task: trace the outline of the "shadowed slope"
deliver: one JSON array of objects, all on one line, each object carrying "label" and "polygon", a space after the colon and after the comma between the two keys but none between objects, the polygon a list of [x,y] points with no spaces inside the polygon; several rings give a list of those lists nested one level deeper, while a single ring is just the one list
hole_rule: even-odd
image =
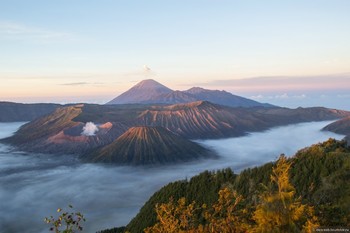
[{"label": "shadowed slope", "polygon": [[350,147],[350,117],[346,117],[330,124],[323,128],[323,130],[325,130],[329,131],[339,134],[347,135],[346,136],[344,139],[348,142],[347,143]]},{"label": "shadowed slope", "polygon": [[350,135],[350,117],[346,117],[330,124],[323,128],[325,130],[340,134],[346,135]]},{"label": "shadowed slope", "polygon": [[26,121],[30,121],[42,116],[50,113],[57,109],[63,105],[46,103],[31,104],[27,104],[8,102],[0,102],[0,122],[11,122]]}]

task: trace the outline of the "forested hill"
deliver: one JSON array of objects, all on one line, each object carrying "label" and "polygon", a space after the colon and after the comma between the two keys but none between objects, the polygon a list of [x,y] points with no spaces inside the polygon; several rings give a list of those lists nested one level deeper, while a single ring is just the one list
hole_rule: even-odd
[{"label": "forested hill", "polygon": [[[350,178],[350,150],[344,141],[337,141],[333,139],[329,139],[328,141],[308,147],[297,152],[298,153],[287,161],[291,163],[289,175],[291,183],[295,188],[296,193],[296,198],[300,197],[303,204],[307,204],[314,207],[314,214],[318,220],[320,226],[350,226],[350,186],[348,182]],[[171,183],[167,185],[153,195],[145,204],[137,215],[126,227],[129,232],[142,232],[146,227],[153,226],[156,221],[155,207],[157,203],[169,203],[169,198],[173,197],[174,203],[182,197],[186,198],[187,203],[195,201],[198,206],[205,204],[210,207],[218,198],[218,191],[226,186],[231,190],[236,190],[239,194],[243,196],[243,202],[237,207],[245,210],[245,217],[248,222],[252,222],[253,213],[259,200],[259,196],[267,186],[271,185],[270,180],[272,169],[275,163],[268,163],[259,167],[244,170],[237,176],[229,169],[213,172],[206,171],[188,180],[184,180]],[[114,232],[124,232],[125,228],[118,228],[102,231],[103,233]]]}]

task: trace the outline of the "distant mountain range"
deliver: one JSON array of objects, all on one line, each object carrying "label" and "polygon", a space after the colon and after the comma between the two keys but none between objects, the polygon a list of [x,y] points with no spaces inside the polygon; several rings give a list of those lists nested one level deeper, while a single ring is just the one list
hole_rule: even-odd
[{"label": "distant mountain range", "polygon": [[[243,135],[248,132],[262,131],[272,127],[301,122],[339,119],[350,116],[350,112],[324,108],[299,108],[295,109],[281,108],[234,108],[216,104],[206,101],[197,101],[191,103],[167,105],[140,105],[136,104],[122,105],[98,105],[82,104],[58,108],[52,113],[39,118],[22,126],[13,136],[2,141],[18,146],[20,150],[45,153],[68,154],[78,154],[84,161],[93,162],[101,162],[136,165],[149,164],[161,164],[179,162],[210,156],[205,149],[189,140],[194,139],[225,138]],[[93,131],[89,134],[84,133],[88,125],[93,126]]]},{"label": "distant mountain range", "polygon": [[47,114],[52,112],[59,107],[63,106],[58,104],[45,103],[31,104],[27,104],[8,102],[0,102],[0,122],[7,122],[26,121],[30,121]]},{"label": "distant mountain range", "polygon": [[168,104],[187,103],[197,101],[208,101],[217,104],[224,105],[232,107],[273,107],[273,105],[262,103],[238,96],[225,91],[213,90],[209,90],[198,87],[194,87],[188,90],[184,91],[175,91],[163,85],[152,79],[148,79],[140,82],[127,91],[123,93],[117,97],[107,103],[108,105],[121,104],[131,104],[135,103],[148,104]]}]

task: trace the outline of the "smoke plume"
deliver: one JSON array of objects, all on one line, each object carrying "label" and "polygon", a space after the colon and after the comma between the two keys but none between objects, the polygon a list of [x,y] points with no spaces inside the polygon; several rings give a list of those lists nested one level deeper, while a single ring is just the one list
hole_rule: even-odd
[{"label": "smoke plume", "polygon": [[87,122],[83,128],[83,130],[81,134],[81,135],[88,136],[94,136],[97,131],[99,130],[97,126],[92,122]]}]

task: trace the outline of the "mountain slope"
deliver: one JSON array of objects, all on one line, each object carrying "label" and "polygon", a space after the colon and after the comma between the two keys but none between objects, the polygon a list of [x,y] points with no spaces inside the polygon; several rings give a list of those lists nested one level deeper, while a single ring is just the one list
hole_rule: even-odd
[{"label": "mountain slope", "polygon": [[181,103],[186,103],[193,102],[197,101],[197,97],[196,99],[193,95],[180,91],[173,91],[173,92],[161,95],[154,99],[154,103],[174,104]]},{"label": "mountain slope", "polygon": [[330,124],[323,128],[323,130],[325,130],[330,131],[335,133],[340,134],[346,135],[345,139],[350,147],[350,117],[346,117]]},{"label": "mountain slope", "polygon": [[172,92],[172,90],[161,84],[152,79],[148,79],[140,82],[127,91],[110,101],[106,104],[120,104],[141,103],[155,103],[158,96],[165,94],[168,94]]},{"label": "mountain slope", "polygon": [[210,138],[220,138],[234,136],[239,136],[249,131],[255,131],[267,129],[272,124],[261,114],[257,114],[249,112],[244,109],[236,109],[218,105],[216,105],[206,101],[199,101],[186,104],[178,104],[166,106],[156,106],[141,113],[137,120],[137,124],[152,126],[161,126],[166,128],[171,131],[181,135],[187,138],[197,139]]},{"label": "mountain slope", "polygon": [[256,101],[239,96],[231,94],[231,93],[225,91],[213,90],[204,89],[199,87],[194,87],[190,89],[183,92],[186,93],[193,95],[197,100],[201,100],[208,101],[214,103],[228,106],[233,107],[275,107],[272,105],[268,104],[260,103]]},{"label": "mountain slope", "polygon": [[126,132],[110,144],[92,153],[84,159],[91,162],[102,162],[135,165],[160,164],[165,164],[181,162],[197,159],[209,156],[209,151],[197,144],[175,134],[161,127],[132,127]]},{"label": "mountain slope", "polygon": [[51,134],[55,134],[66,128],[75,126],[79,123],[71,121],[72,119],[79,115],[82,111],[81,109],[82,105],[75,105],[77,106],[72,106],[60,108],[56,109],[53,113],[37,119],[29,123],[24,125],[17,131],[15,135],[10,138],[13,142],[19,143],[23,143],[33,141],[37,139],[47,137],[51,135]]},{"label": "mountain slope", "polygon": [[330,124],[323,128],[325,130],[340,134],[346,135],[350,135],[350,117],[346,117]]}]

